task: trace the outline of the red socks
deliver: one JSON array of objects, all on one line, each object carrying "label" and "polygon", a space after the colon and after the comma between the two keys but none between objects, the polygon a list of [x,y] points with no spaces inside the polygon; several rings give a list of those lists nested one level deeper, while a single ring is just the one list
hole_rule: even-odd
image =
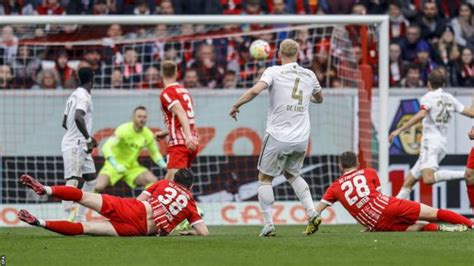
[{"label": "red socks", "polygon": [[63,200],[72,201],[80,201],[82,198],[83,194],[82,190],[79,189],[74,187],[68,186],[53,186],[51,187],[52,191],[51,195]]},{"label": "red socks", "polygon": [[470,203],[471,208],[474,208],[474,184],[470,184],[472,185],[467,185],[467,192]]},{"label": "red socks", "polygon": [[51,231],[65,235],[80,235],[84,233],[84,229],[82,224],[80,223],[76,223],[65,221],[46,221],[46,225],[45,228]]},{"label": "red socks", "polygon": [[462,224],[467,226],[470,228],[474,227],[473,226],[473,222],[467,218],[449,210],[441,209],[439,209],[437,213],[437,220],[452,224]]},{"label": "red socks", "polygon": [[439,225],[435,223],[431,223],[424,225],[421,230],[422,231],[438,231],[438,227]]}]

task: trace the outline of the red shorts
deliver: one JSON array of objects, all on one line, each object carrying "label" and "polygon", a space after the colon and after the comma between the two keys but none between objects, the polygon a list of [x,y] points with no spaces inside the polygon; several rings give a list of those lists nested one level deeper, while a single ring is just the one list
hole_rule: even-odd
[{"label": "red shorts", "polygon": [[124,198],[103,194],[102,195],[103,202],[100,214],[109,219],[112,225],[120,237],[121,236],[147,236],[147,218],[146,209],[143,203],[133,198]]},{"label": "red shorts", "polygon": [[168,164],[167,168],[170,169],[179,169],[190,168],[194,159],[196,158],[198,152],[197,150],[193,151],[189,150],[185,145],[178,145],[174,146],[168,147]]},{"label": "red shorts", "polygon": [[474,147],[472,148],[471,149],[470,154],[469,154],[467,162],[467,168],[472,169],[474,169]]},{"label": "red shorts", "polygon": [[375,227],[375,231],[406,231],[408,227],[416,223],[419,217],[420,211],[420,204],[416,202],[402,199],[391,198],[388,204],[385,208],[376,226]]}]

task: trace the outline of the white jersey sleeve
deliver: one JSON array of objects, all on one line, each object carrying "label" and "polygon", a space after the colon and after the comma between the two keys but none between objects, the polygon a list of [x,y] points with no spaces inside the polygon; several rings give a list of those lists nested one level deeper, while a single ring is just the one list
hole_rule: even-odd
[{"label": "white jersey sleeve", "polygon": [[85,91],[80,91],[77,96],[76,110],[81,110],[85,112],[87,112],[88,109],[89,111],[89,106],[91,103],[91,97],[84,92]]},{"label": "white jersey sleeve", "polygon": [[272,67],[268,67],[263,73],[260,79],[260,81],[266,82],[265,83],[269,86],[267,87],[271,87],[273,83],[274,73],[274,68]]},{"label": "white jersey sleeve", "polygon": [[434,99],[430,93],[426,93],[420,100],[421,109],[428,111],[432,108]]},{"label": "white jersey sleeve", "polygon": [[458,99],[451,95],[450,94],[454,107],[454,111],[457,113],[462,113],[464,111],[465,107]]},{"label": "white jersey sleeve", "polygon": [[322,89],[318,80],[315,73],[311,71],[308,72],[311,74],[312,78],[312,87],[313,89],[312,94],[316,94],[320,92],[321,92]]}]

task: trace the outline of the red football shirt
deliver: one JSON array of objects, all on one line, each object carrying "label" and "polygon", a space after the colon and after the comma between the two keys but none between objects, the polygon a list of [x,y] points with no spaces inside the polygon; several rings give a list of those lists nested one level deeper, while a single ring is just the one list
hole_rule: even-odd
[{"label": "red football shirt", "polygon": [[349,171],[334,181],[326,191],[321,201],[322,202],[331,205],[338,200],[344,207],[356,220],[370,230],[373,230],[377,223],[382,213],[389,201],[389,197],[379,192],[380,188],[380,181],[375,169],[365,168],[367,169]]},{"label": "red football shirt", "polygon": [[180,103],[186,114],[190,124],[192,134],[197,137],[197,134],[195,128],[195,122],[193,105],[193,101],[187,89],[186,89],[181,85],[177,83],[168,85],[166,88],[164,88],[160,94],[160,100],[165,122],[168,129],[169,135],[169,146],[181,145],[185,145],[185,136],[184,131],[177,116],[174,115],[171,109],[175,104]]},{"label": "red football shirt", "polygon": [[152,215],[158,230],[158,234],[163,235],[167,235],[178,225],[183,221],[187,219],[191,226],[199,223],[203,221],[198,211],[191,192],[182,186],[170,180],[160,180],[144,191],[151,196],[148,200],[152,208],[153,213]]}]

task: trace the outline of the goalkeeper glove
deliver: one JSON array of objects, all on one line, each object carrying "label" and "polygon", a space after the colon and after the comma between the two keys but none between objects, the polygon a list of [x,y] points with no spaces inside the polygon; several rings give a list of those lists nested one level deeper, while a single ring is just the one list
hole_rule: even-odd
[{"label": "goalkeeper glove", "polygon": [[124,166],[116,161],[113,157],[108,157],[107,159],[112,166],[118,173],[122,173],[126,171],[126,170],[125,166]]},{"label": "goalkeeper glove", "polygon": [[155,163],[162,169],[166,169],[167,168],[167,164],[164,158],[162,158],[160,159]]}]

